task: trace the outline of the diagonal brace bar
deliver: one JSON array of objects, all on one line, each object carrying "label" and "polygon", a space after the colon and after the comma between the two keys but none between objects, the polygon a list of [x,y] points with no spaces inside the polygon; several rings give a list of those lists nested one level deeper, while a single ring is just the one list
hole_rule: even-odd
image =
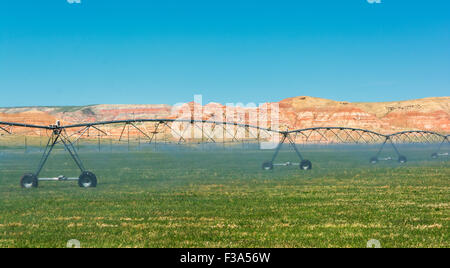
[{"label": "diagonal brace bar", "polygon": [[397,154],[397,156],[401,156],[401,155],[398,149],[395,145],[393,141],[389,138],[389,140],[392,146]]},{"label": "diagonal brace bar", "polygon": [[304,159],[302,155],[298,149],[295,143],[289,135],[287,137],[291,146],[294,150],[302,162]]},{"label": "diagonal brace bar", "polygon": [[42,156],[36,172],[35,175],[38,177],[42,170],[50,155],[58,141],[61,135],[61,130],[54,130],[50,138],[49,139],[43,154]]},{"label": "diagonal brace bar", "polygon": [[84,172],[86,171],[82,162],[72,142],[68,139],[66,135],[62,134],[61,139],[62,142],[74,161],[78,167],[82,172]]},{"label": "diagonal brace bar", "polygon": [[4,128],[0,126],[0,130],[2,130],[9,134],[11,134],[11,132]]},{"label": "diagonal brace bar", "polygon": [[446,142],[450,144],[450,139],[449,141],[448,136],[446,136],[439,145],[437,150],[436,153],[439,153]]},{"label": "diagonal brace bar", "polygon": [[281,148],[287,137],[287,134],[285,133],[283,133],[283,137],[279,144],[277,146],[274,154],[271,161],[273,163],[275,160]]},{"label": "diagonal brace bar", "polygon": [[384,142],[383,142],[381,146],[376,155],[377,159],[378,158],[387,142],[389,139],[387,136]]}]

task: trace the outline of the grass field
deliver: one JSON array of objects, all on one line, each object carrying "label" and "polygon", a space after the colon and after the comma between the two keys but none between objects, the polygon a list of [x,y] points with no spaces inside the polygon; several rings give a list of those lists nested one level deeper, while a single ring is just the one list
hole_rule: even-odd
[{"label": "grass field", "polygon": [[[80,189],[75,182],[42,182],[39,188],[28,190],[19,188],[19,179],[23,173],[33,171],[40,157],[40,153],[0,152],[0,247],[65,247],[68,240],[77,238],[83,247],[365,247],[369,239],[378,239],[383,247],[450,247],[450,165],[447,158],[431,160],[428,152],[421,149],[410,149],[405,153],[410,159],[404,166],[394,162],[382,162],[374,166],[367,163],[372,153],[365,149],[347,150],[307,149],[304,155],[313,162],[313,171],[301,171],[296,167],[277,167],[272,171],[263,171],[260,163],[271,158],[272,152],[243,150],[203,152],[121,152],[109,153],[81,152],[80,156],[89,170],[95,171],[100,181],[96,189]],[[61,152],[55,152],[41,176],[80,175],[69,158]],[[281,152],[279,161],[296,160],[294,153]]]}]

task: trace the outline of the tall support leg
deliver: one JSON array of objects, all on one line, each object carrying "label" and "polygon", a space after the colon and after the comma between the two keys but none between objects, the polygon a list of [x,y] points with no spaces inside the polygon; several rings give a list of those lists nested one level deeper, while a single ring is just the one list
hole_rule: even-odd
[{"label": "tall support leg", "polygon": [[377,160],[378,158],[387,142],[389,138],[386,138],[379,149],[375,157]]},{"label": "tall support leg", "polygon": [[370,163],[373,164],[374,164],[378,163],[379,159],[379,156],[381,153],[389,138],[390,137],[385,137],[385,140],[384,141],[377,152],[375,156],[370,159]]},{"label": "tall support leg", "polygon": [[68,137],[63,134],[61,136],[61,141],[64,145],[66,149],[69,153],[72,158],[78,167],[81,171],[81,172],[85,172],[86,171],[78,154],[73,144],[68,138]]},{"label": "tall support leg", "polygon": [[444,137],[442,141],[439,145],[436,151],[437,152],[435,152],[430,156],[434,159],[437,159],[439,156],[440,152],[442,148],[446,142],[450,144],[449,136],[445,136],[447,137]]},{"label": "tall support leg", "polygon": [[283,134],[283,137],[277,146],[274,154],[271,160],[272,164],[273,163],[278,155],[280,150],[281,150],[282,146],[284,143],[287,137],[287,135]]},{"label": "tall support leg", "polygon": [[407,162],[407,158],[405,156],[401,155],[397,147],[389,136],[386,136],[384,141],[377,153],[375,157],[373,157],[370,159],[370,163],[374,164],[378,163],[379,159],[378,159],[387,142],[389,141],[396,153],[398,157],[398,162],[401,163],[405,163]]},{"label": "tall support leg", "polygon": [[391,144],[394,149],[394,150],[398,156],[402,156],[401,155],[398,149],[395,145],[393,141],[390,139],[389,140]]},{"label": "tall support leg", "polygon": [[288,138],[288,139],[291,146],[294,150],[301,161],[305,160],[304,159],[297,147],[295,143],[289,135]]},{"label": "tall support leg", "polygon": [[78,167],[82,173],[81,174],[78,179],[77,178],[79,187],[86,188],[93,188],[97,186],[97,178],[95,174],[91,172],[86,170],[76,150],[74,145],[70,140],[66,134],[67,133],[62,133],[61,140],[67,150]]},{"label": "tall support leg", "polygon": [[60,138],[61,132],[60,130],[53,130],[53,131],[48,141],[43,154],[38,165],[37,169],[35,173],[28,173],[23,175],[20,181],[20,184],[22,188],[34,188],[38,187],[38,181],[39,181],[38,177],[48,159],[48,158],[52,151],[54,147],[57,143],[59,138]]},{"label": "tall support leg", "polygon": [[301,161],[299,165],[300,169],[304,170],[308,170],[312,169],[312,165],[311,161],[307,160],[305,160],[300,152],[297,147],[296,144],[288,134],[288,139],[292,148],[293,148],[297,155]]},{"label": "tall support leg", "polygon": [[402,155],[399,151],[397,147],[392,140],[392,139],[389,138],[389,140],[396,153],[398,157],[398,162],[403,164],[407,162],[407,160],[406,156]]},{"label": "tall support leg", "polygon": [[60,137],[61,133],[61,131],[59,130],[55,130],[50,137],[46,147],[40,161],[37,169],[35,173],[33,174],[37,177],[38,177],[46,163],[50,155],[58,141]]},{"label": "tall support leg", "polygon": [[[74,145],[70,140],[66,133],[64,129],[58,128],[52,129],[52,134],[48,141],[47,145],[42,156],[37,169],[35,173],[25,174],[21,179],[20,183],[23,188],[33,188],[38,187],[38,181],[43,180],[59,181],[72,180],[77,180],[79,186],[84,188],[97,187],[97,180],[96,176],[92,172],[86,171]],[[79,178],[68,178],[64,176],[61,176],[57,178],[44,178],[40,179],[39,176],[48,159],[54,148],[59,142],[61,142],[76,164],[82,173]]]},{"label": "tall support leg", "polygon": [[[300,152],[297,147],[295,143],[289,135],[289,133],[282,133],[283,136],[280,142],[277,146],[274,154],[271,161],[263,163],[262,169],[267,170],[272,170],[273,168],[273,163],[278,155],[280,150],[286,139],[289,141],[290,145],[294,150],[297,155],[301,161],[299,165],[300,169],[304,170],[308,170],[312,169],[312,165],[311,161],[307,160],[305,160]],[[290,161],[288,163],[284,165],[291,165]]]},{"label": "tall support leg", "polygon": [[128,152],[130,152],[130,128],[129,124],[127,124],[128,128],[127,129],[127,140]]}]

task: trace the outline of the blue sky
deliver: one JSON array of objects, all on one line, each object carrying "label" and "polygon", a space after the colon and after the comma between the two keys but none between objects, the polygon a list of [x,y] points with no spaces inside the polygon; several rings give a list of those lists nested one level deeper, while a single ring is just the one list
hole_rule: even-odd
[{"label": "blue sky", "polygon": [[151,1],[81,0],[81,4],[70,4],[65,0],[0,0],[0,106],[57,105],[80,105],[106,103],[137,104],[174,103],[192,101],[194,94],[203,94],[204,102],[215,101],[223,103],[279,101],[284,98],[303,95],[350,101],[388,101],[437,96],[449,96],[450,78],[450,1],[382,0],[382,4],[369,4],[367,0],[278,1],[256,0],[175,0]]}]

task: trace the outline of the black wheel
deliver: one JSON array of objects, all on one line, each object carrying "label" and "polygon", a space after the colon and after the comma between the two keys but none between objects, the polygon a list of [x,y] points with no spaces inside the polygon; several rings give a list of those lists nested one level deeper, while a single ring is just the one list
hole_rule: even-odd
[{"label": "black wheel", "polygon": [[262,169],[265,170],[273,170],[273,163],[270,161],[266,162],[264,162],[262,166]]},{"label": "black wheel", "polygon": [[78,182],[78,185],[83,188],[93,188],[97,186],[97,180],[96,176],[92,172],[86,171],[80,175]]},{"label": "black wheel", "polygon": [[433,153],[431,156],[432,159],[437,159],[438,158],[438,154],[437,153]]},{"label": "black wheel", "polygon": [[378,158],[377,157],[373,157],[370,159],[370,163],[373,164],[379,163],[378,162]]},{"label": "black wheel", "polygon": [[311,161],[307,160],[303,160],[302,162],[301,160],[300,166],[299,164],[300,169],[305,170],[310,170],[312,169],[312,165]]},{"label": "black wheel", "polygon": [[22,188],[28,188],[26,189],[33,188],[37,188],[38,186],[38,179],[36,175],[34,174],[28,173],[30,174],[25,174],[21,179],[20,183]]},{"label": "black wheel", "polygon": [[407,158],[404,156],[399,156],[398,161],[398,162],[402,164],[407,162]]}]

